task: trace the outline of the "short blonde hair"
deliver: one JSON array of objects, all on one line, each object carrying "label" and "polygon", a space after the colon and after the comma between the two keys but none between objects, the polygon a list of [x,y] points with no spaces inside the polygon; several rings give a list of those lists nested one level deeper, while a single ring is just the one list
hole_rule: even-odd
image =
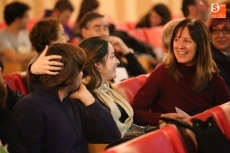
[{"label": "short blonde hair", "polygon": [[176,20],[172,20],[167,23],[164,27],[163,31],[162,42],[165,48],[168,50],[170,45],[170,41],[174,27],[182,20],[178,19],[174,19]]}]

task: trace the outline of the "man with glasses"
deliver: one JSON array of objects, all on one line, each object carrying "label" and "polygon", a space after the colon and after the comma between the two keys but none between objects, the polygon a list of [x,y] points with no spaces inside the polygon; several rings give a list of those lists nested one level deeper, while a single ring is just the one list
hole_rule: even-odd
[{"label": "man with glasses", "polygon": [[207,23],[207,21],[210,17],[211,12],[210,11],[210,5],[208,1],[209,0],[183,0],[182,3],[182,11],[185,18],[190,18],[199,19],[204,22]]},{"label": "man with glasses", "polygon": [[209,28],[210,34],[211,32],[212,48],[212,52],[213,58],[218,67],[220,76],[224,79],[229,91],[230,91],[230,9],[227,9],[226,14],[226,18],[214,18],[210,20]]}]

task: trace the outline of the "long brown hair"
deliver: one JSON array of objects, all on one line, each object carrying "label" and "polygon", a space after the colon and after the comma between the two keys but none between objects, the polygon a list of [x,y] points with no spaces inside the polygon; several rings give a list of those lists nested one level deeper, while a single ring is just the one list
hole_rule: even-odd
[{"label": "long brown hair", "polygon": [[108,52],[108,41],[101,37],[91,37],[86,39],[84,39],[81,43],[80,41],[79,47],[80,47],[85,51],[87,58],[85,67],[83,71],[83,78],[90,78],[90,80],[85,84],[88,90],[92,91],[100,86],[102,82],[102,79],[100,74],[97,69],[96,70],[95,63],[101,62],[99,63],[105,64],[105,62]]},{"label": "long brown hair", "polygon": [[179,81],[179,78],[182,77],[182,76],[178,69],[176,64],[177,60],[174,54],[173,45],[174,39],[179,31],[184,28],[187,27],[190,35],[193,41],[195,41],[197,46],[196,51],[195,59],[194,60],[196,64],[196,73],[193,79],[193,85],[194,83],[193,89],[198,92],[200,92],[207,88],[208,84],[212,78],[212,74],[217,73],[218,73],[218,70],[216,65],[212,58],[210,46],[210,38],[208,29],[204,23],[202,21],[194,19],[185,19],[181,21],[180,21],[174,29],[172,35],[170,42],[170,47],[167,58],[164,62],[166,68],[168,69],[169,75],[172,75],[176,81]]},{"label": "long brown hair", "polygon": [[5,108],[6,104],[6,102],[7,92],[5,82],[2,77],[3,64],[0,59],[0,108]]}]

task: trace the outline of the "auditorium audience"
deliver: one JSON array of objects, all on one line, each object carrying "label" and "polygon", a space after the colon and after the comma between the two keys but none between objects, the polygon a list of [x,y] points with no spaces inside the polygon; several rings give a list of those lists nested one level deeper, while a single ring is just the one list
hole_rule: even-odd
[{"label": "auditorium audience", "polygon": [[74,11],[74,7],[73,6],[69,0],[58,0],[55,4],[54,8],[52,9],[54,10],[45,10],[44,18],[48,17],[60,19],[61,22],[64,28],[65,32],[65,34],[69,37],[73,35],[73,31],[72,30],[68,25],[68,23],[73,11]]},{"label": "auditorium audience", "polygon": [[[52,75],[44,74],[39,76],[39,83],[34,84],[34,92],[33,92],[26,96],[16,104],[13,111],[21,128],[22,132],[23,144],[29,153],[41,153],[39,152],[47,153],[54,152],[77,153],[75,152],[84,153],[88,153],[88,149],[87,142],[94,142],[98,143],[100,142],[107,143],[117,139],[121,136],[116,124],[113,119],[108,109],[106,109],[99,104],[92,95],[81,82],[82,78],[82,70],[84,67],[86,60],[86,56],[83,50],[75,45],[64,43],[58,43],[50,46],[45,56],[58,55],[62,57],[59,61],[64,65],[57,75]],[[70,98],[70,94],[74,94],[75,100]],[[50,61],[51,65],[56,61]]]},{"label": "auditorium audience", "polygon": [[211,32],[212,48],[211,46],[213,58],[218,67],[220,76],[223,78],[226,84],[229,91],[230,93],[230,9],[227,9],[226,14],[226,18],[212,18],[210,21],[209,28],[210,34]]},{"label": "auditorium audience", "polygon": [[171,13],[168,7],[164,4],[158,4],[154,5],[148,13],[142,17],[142,19],[138,22],[137,23],[136,28],[149,28],[157,26],[161,26],[164,25],[171,20]]},{"label": "auditorium audience", "polygon": [[79,23],[82,18],[86,13],[91,12],[99,13],[99,5],[100,5],[98,1],[99,0],[82,0],[80,6],[79,12],[77,18],[75,22],[75,24],[73,28],[74,28],[73,30],[75,35],[79,35],[80,34]]},{"label": "auditorium audience", "polygon": [[134,51],[125,44],[119,37],[111,36],[110,36],[108,27],[108,23],[104,16],[97,13],[92,12],[88,12],[82,19],[79,24],[80,30],[81,30],[81,34],[83,38],[87,38],[95,36],[98,36],[105,37],[113,47],[115,51],[115,53],[120,62],[121,63],[117,66],[123,69],[129,76],[135,76],[146,73],[145,69],[142,66],[138,61],[134,54]]},{"label": "auditorium audience", "polygon": [[29,11],[30,7],[26,4],[19,2],[14,2],[10,3],[5,6],[3,14],[4,14],[4,19],[7,26],[5,29],[0,32],[0,37],[1,47],[0,54],[2,55],[2,59],[3,61],[12,62],[19,62],[23,63],[24,62],[26,63],[37,54],[35,51],[31,51],[32,49],[28,34],[26,30],[26,28],[29,18]]},{"label": "auditorium audience", "polygon": [[210,4],[209,4],[208,0],[183,0],[182,3],[182,7],[181,9],[183,14],[185,18],[200,19],[202,21],[207,24],[211,14],[210,8]]},{"label": "auditorium audience", "polygon": [[184,116],[176,113],[175,106],[191,115],[201,112],[214,106],[222,104],[230,100],[228,93],[228,91],[223,79],[218,74],[218,70],[216,65],[212,58],[208,28],[206,26],[202,21],[194,19],[184,19],[177,24],[172,33],[168,55],[165,61],[152,72],[145,83],[137,93],[134,99],[132,106],[134,110],[134,123],[141,125],[147,125],[145,124],[156,125],[159,123],[159,117],[161,116],[165,117],[184,118]]}]

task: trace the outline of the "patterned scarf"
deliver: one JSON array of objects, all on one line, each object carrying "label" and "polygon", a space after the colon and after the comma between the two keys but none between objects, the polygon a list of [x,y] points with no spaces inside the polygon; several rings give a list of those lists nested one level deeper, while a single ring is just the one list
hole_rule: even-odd
[{"label": "patterned scarf", "polygon": [[[94,90],[98,97],[110,110],[111,114],[113,117],[121,133],[122,137],[124,136],[127,131],[130,127],[132,122],[133,122],[133,110],[129,103],[118,93],[110,87],[108,82],[104,82],[106,83],[102,85],[98,88]],[[120,122],[119,120],[121,116],[121,113],[119,109],[116,104],[120,105],[124,110],[127,113],[128,117],[125,121],[124,123]]]}]

